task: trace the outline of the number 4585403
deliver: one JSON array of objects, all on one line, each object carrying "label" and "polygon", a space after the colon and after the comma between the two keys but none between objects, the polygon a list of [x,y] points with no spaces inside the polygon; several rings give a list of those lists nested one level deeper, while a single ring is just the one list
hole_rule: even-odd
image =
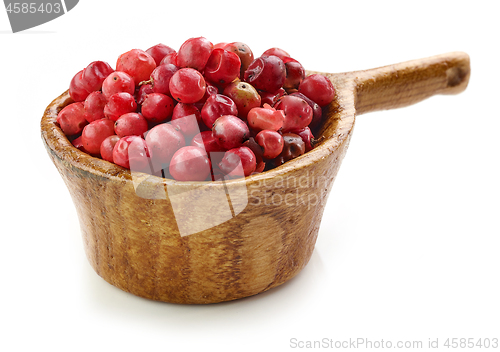
[{"label": "number 4585403", "polygon": [[32,13],[30,14],[39,13],[59,13],[62,11],[61,4],[57,2],[53,3],[48,2],[40,4],[34,3],[9,3],[6,8],[7,13],[25,14]]},{"label": "number 4585403", "polygon": [[454,348],[452,349],[459,348],[463,349],[466,348],[484,348],[486,349],[491,348],[495,349],[499,347],[498,338],[485,338],[481,339],[467,338],[449,338],[445,341],[444,346],[448,348]]}]

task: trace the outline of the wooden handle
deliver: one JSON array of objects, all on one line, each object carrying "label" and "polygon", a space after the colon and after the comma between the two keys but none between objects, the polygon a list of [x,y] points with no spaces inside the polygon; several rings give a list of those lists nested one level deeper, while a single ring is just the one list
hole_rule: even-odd
[{"label": "wooden handle", "polygon": [[462,92],[467,86],[470,75],[470,60],[468,54],[461,52],[454,52],[436,56],[363,71],[354,72],[356,104],[357,115],[373,111],[403,107],[420,101],[437,94],[456,94]]}]

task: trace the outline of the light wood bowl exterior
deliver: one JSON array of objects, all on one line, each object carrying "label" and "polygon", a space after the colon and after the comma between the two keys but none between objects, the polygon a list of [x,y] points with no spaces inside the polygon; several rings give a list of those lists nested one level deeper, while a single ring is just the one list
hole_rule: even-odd
[{"label": "light wood bowl exterior", "polygon": [[[436,94],[457,94],[466,88],[470,74],[469,57],[464,53],[456,52],[370,70],[337,74],[326,74],[334,84],[337,94],[335,101],[330,105],[320,133],[324,138],[314,150],[275,169],[242,179],[225,182],[181,182],[145,175],[133,177],[130,171],[84,153],[73,147],[56,123],[57,113],[72,101],[66,91],[47,107],[41,122],[42,138],[50,157],[67,185],[78,214],[86,255],[95,272],[108,282],[123,290],[148,299],[185,304],[204,304],[233,300],[261,293],[279,285],[294,277],[308,263],[314,248],[327,198],[351,138],[356,115],[372,111],[406,106]],[[243,210],[231,219],[197,233],[199,224],[224,215],[217,213],[222,206],[220,199],[213,201],[207,194],[230,194],[233,209]],[[186,235],[182,237],[177,222],[182,222]],[[192,212],[199,205],[207,212]],[[138,188],[134,187],[134,181],[143,180]],[[175,197],[175,215],[172,203]]]}]

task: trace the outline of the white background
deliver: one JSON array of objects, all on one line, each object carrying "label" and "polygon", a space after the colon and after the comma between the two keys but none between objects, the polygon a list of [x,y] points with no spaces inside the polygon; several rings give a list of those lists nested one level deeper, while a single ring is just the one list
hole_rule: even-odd
[{"label": "white background", "polygon": [[[1,165],[2,203],[0,318],[6,324],[0,332],[0,350],[5,351],[186,351],[277,351],[298,350],[290,341],[369,339],[373,341],[424,341],[438,338],[442,348],[446,338],[500,338],[500,166],[500,119],[498,106],[499,27],[494,2],[420,1],[407,5],[401,1],[344,2],[322,1],[110,1],[82,0],[72,11],[52,22],[12,35],[5,10],[0,8],[0,95],[2,103]],[[185,39],[201,35],[213,42],[243,41],[258,55],[272,46],[282,47],[309,69],[330,72],[366,69],[452,51],[466,51],[471,57],[472,73],[468,90],[457,96],[436,96],[411,107],[359,116],[350,146],[328,201],[314,254],[307,267],[293,280],[264,294],[233,302],[203,306],[183,306],[144,300],[114,288],[95,274],[85,259],[76,212],[65,185],[47,155],[40,137],[39,123],[45,107],[68,87],[71,77],[93,60],[106,60],[114,67],[118,55],[133,48],[146,49],[160,42],[177,49]]]}]

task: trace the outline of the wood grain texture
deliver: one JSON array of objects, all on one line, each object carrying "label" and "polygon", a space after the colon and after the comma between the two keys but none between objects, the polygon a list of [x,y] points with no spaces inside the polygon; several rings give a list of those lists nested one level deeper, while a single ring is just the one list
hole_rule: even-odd
[{"label": "wood grain texture", "polygon": [[[261,293],[288,281],[300,272],[312,255],[327,198],[350,141],[356,114],[408,105],[435,94],[457,93],[465,89],[469,75],[468,57],[462,53],[453,53],[432,58],[365,71],[337,74],[325,74],[332,80],[337,92],[336,100],[327,107],[327,114],[319,133],[323,138],[315,149],[275,169],[242,179],[219,182],[178,182],[144,174],[134,174],[116,165],[90,156],[73,147],[56,123],[57,113],[72,101],[66,91],[47,107],[41,122],[42,138],[49,155],[67,186],[77,210],[87,258],[97,274],[120,289],[148,299],[185,304],[204,304],[233,300]],[[208,220],[195,210],[200,207],[208,210],[215,223],[200,231]]]},{"label": "wood grain texture", "polygon": [[354,79],[356,86],[356,109],[358,115],[372,111],[402,107],[413,104],[436,94],[456,94],[462,92],[467,86],[470,75],[470,59],[466,53],[455,52],[424,59],[415,60],[407,62],[354,73]]}]

